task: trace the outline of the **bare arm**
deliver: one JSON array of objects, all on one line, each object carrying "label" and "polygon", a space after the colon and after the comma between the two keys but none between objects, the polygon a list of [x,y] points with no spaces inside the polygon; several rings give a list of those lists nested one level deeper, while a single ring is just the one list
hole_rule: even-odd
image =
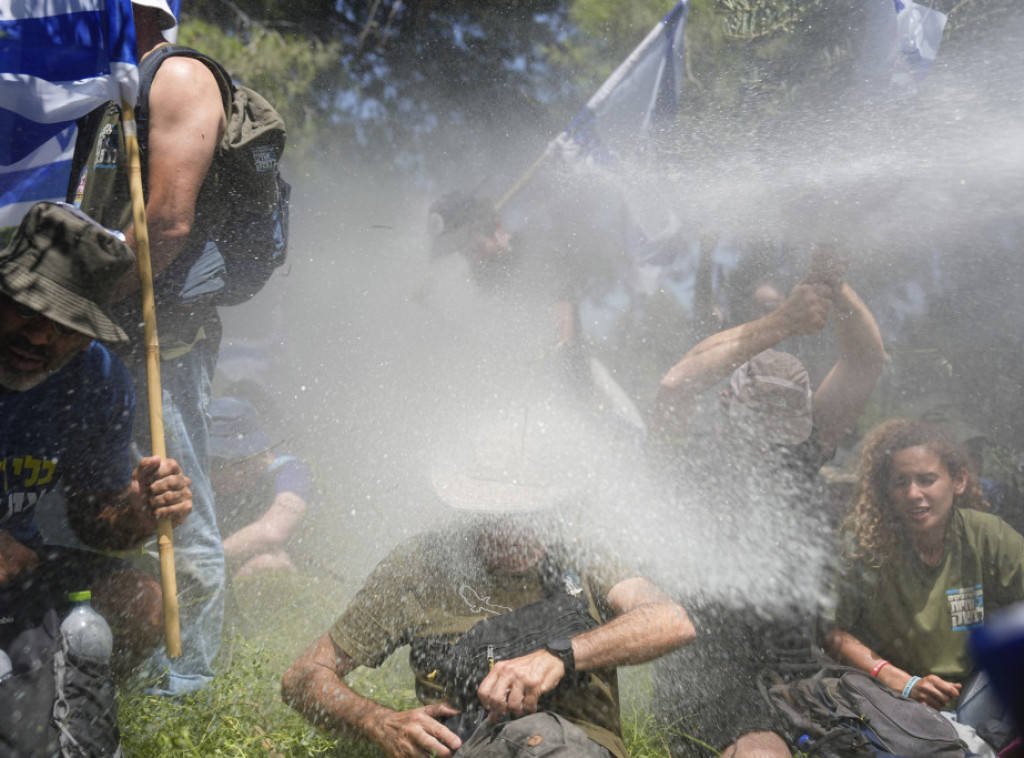
[{"label": "bare arm", "polygon": [[857,421],[867,403],[884,366],[886,355],[878,326],[870,312],[847,282],[841,282],[834,288],[834,322],[840,357],[821,384],[814,396],[814,417],[823,449],[829,453],[837,447]]},{"label": "bare arm", "polygon": [[307,507],[303,498],[293,492],[282,492],[277,494],[269,509],[254,523],[247,525],[223,540],[225,559],[235,562],[244,560],[261,553],[280,550],[288,538],[300,523]]},{"label": "bare arm", "polygon": [[[850,633],[833,626],[826,633],[826,648],[830,655],[841,663],[870,673],[883,659],[871,650]],[[909,696],[915,700],[940,710],[951,700],[959,696],[961,684],[946,681],[935,675],[927,675],[922,677],[912,688]],[[896,691],[902,692],[913,676],[890,662],[877,672],[877,679]]]},{"label": "bare arm", "polygon": [[696,398],[752,357],[793,335],[814,333],[826,326],[832,302],[832,290],[827,284],[808,282],[809,276],[796,286],[780,307],[766,316],[710,336],[691,349],[661,380],[655,403],[652,428],[678,432],[683,431]]},{"label": "bare arm", "polygon": [[282,682],[283,701],[314,724],[334,731],[371,740],[379,745],[390,758],[421,758],[425,755],[447,758],[462,745],[460,739],[439,721],[458,712],[447,704],[437,704],[406,711],[395,711],[363,697],[347,686],[342,679],[359,665],[347,654],[335,645],[329,634],[323,634],[285,672]]},{"label": "bare arm", "polygon": [[[695,637],[695,630],[684,609],[649,581],[638,577],[619,582],[610,591],[606,600],[615,615],[610,621],[571,639],[577,671],[643,663],[691,643]],[[492,720],[497,721],[510,714],[516,717],[535,712],[540,697],[556,687],[566,672],[562,660],[543,649],[522,657],[496,663],[478,689],[478,697]]]},{"label": "bare arm", "polygon": [[97,549],[125,550],[137,545],[157,531],[157,519],[168,518],[177,527],[192,510],[190,480],[182,471],[176,460],[153,456],[144,458],[134,470],[131,482],[124,492],[107,495],[68,490],[68,519],[76,534],[87,544]]},{"label": "bare arm", "polygon": [[[147,164],[148,168],[146,214],[153,274],[158,277],[179,255],[192,228],[197,198],[226,127],[226,117],[219,85],[209,68],[199,60],[172,56],[161,65],[153,81],[149,99],[150,116],[148,130]],[[134,266],[120,282],[116,297],[122,297],[138,288],[138,271]],[[135,230],[131,228],[126,235],[132,248],[136,248]]]}]

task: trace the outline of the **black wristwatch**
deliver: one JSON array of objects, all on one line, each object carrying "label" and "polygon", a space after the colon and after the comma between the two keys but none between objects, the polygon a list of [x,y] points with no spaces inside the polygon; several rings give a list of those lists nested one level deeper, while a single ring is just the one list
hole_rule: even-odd
[{"label": "black wristwatch", "polygon": [[545,650],[559,658],[563,663],[566,675],[575,671],[575,660],[572,645],[570,640],[566,638],[554,638],[545,643]]}]

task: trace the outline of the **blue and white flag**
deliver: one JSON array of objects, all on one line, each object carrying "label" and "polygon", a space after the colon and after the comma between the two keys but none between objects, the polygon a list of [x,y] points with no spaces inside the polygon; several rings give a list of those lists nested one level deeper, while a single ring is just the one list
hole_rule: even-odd
[{"label": "blue and white flag", "polygon": [[897,32],[901,53],[915,62],[929,63],[935,59],[938,52],[947,18],[946,14],[929,7],[923,6],[911,0],[893,0],[897,16]]},{"label": "blue and white flag", "polygon": [[546,155],[559,155],[569,170],[596,173],[606,182],[616,187],[626,210],[622,244],[633,266],[634,286],[643,290],[651,290],[665,268],[674,261],[677,246],[672,242],[682,227],[672,210],[660,203],[650,203],[647,187],[641,187],[627,175],[626,164],[629,159],[641,154],[653,136],[672,127],[679,109],[679,90],[684,68],[684,33],[688,1],[680,0],[603,84],[565,130],[549,143]]},{"label": "blue and white flag", "polygon": [[679,86],[684,64],[683,35],[688,4],[687,0],[681,0],[652,30],[643,41],[602,85],[564,131],[549,146],[549,152],[561,152],[566,159],[583,158],[598,164],[609,165],[625,154],[636,151],[653,132],[671,124],[677,112],[679,99]]},{"label": "blue and white flag", "polygon": [[134,105],[138,86],[135,34],[130,0],[0,0],[0,217],[0,227],[16,226],[30,206],[41,200],[63,200],[66,194],[76,135],[75,121],[109,100],[124,100]]},{"label": "blue and white flag", "polygon": [[939,53],[939,46],[942,42],[942,33],[946,26],[946,14],[933,8],[908,0],[893,0],[893,5],[896,11],[896,40],[891,83],[904,91],[913,91],[914,87],[925,75]]},{"label": "blue and white flag", "polygon": [[897,60],[893,76],[893,83],[906,85],[923,76],[938,53],[947,19],[947,14],[909,0],[893,0],[896,13],[896,32],[900,55]]}]

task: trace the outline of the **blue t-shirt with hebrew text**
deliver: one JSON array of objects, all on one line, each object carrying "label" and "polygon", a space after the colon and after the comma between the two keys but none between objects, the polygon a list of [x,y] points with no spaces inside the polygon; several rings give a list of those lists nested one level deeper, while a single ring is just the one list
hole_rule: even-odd
[{"label": "blue t-shirt with hebrew text", "polygon": [[94,493],[122,492],[130,482],[132,470],[130,448],[135,397],[130,375],[121,360],[94,341],[65,367],[32,389],[21,392],[0,392],[0,472],[3,478],[3,500],[0,504],[0,527],[22,542],[37,536],[34,510],[39,499],[61,482],[68,489]]}]

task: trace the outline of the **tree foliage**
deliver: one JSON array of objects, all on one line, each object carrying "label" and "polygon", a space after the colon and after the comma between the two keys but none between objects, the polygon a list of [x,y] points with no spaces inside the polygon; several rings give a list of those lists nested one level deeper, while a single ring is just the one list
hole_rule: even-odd
[{"label": "tree foliage", "polygon": [[313,0],[291,3],[218,0],[200,0],[187,7],[180,40],[204,49],[223,61],[235,74],[281,104],[292,130],[316,157],[326,153],[386,153],[391,162],[413,172],[422,166],[423,155],[470,130],[489,131],[544,121],[547,105],[564,97],[569,87],[541,53],[564,35],[566,8],[556,0],[515,0],[497,3],[367,0],[339,3]]}]

